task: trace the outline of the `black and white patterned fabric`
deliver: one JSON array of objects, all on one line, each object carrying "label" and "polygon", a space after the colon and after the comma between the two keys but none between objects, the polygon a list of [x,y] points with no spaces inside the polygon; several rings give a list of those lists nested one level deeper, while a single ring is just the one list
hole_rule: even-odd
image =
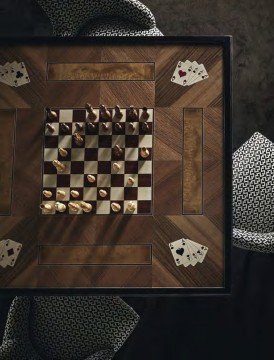
[{"label": "black and white patterned fabric", "polygon": [[[119,22],[120,35],[130,32],[133,35],[140,35],[150,34],[161,35],[161,33],[156,27],[155,18],[149,9],[138,0],[54,0],[37,0],[37,1],[49,18],[53,29],[53,35],[58,36],[75,36],[80,34],[85,36],[90,36],[91,32],[86,26],[89,22],[91,25],[90,29],[94,30],[93,22],[99,20],[99,28],[96,33],[101,36],[108,36],[110,32],[110,27],[108,23],[110,17],[115,23]],[[115,24],[111,37],[117,33],[117,26]],[[105,21],[106,29],[103,31],[102,25]],[[129,30],[128,22],[132,23]],[[85,26],[85,30],[82,34],[81,31]],[[125,23],[125,29],[121,24]],[[146,32],[142,34],[140,32]]]},{"label": "black and white patterned fabric", "polygon": [[0,349],[0,360],[53,360],[107,360],[112,359],[115,353],[123,344],[138,323],[139,317],[123,300],[118,297],[88,296],[79,296],[69,297],[64,296],[60,297],[19,297],[15,298],[11,306],[9,313],[2,345]]},{"label": "black and white patterned fabric", "polygon": [[260,133],[256,133],[233,154],[233,245],[246,249],[263,252],[274,252],[274,165],[274,144]]}]

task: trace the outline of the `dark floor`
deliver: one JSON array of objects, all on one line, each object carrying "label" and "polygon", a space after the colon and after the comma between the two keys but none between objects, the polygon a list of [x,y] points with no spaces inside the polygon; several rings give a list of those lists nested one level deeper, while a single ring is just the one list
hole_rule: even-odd
[{"label": "dark floor", "polygon": [[[233,249],[232,259],[233,271],[233,287],[232,296],[228,297],[142,298],[129,298],[125,299],[142,315],[140,323],[134,334],[115,358],[124,360],[155,359],[159,360],[198,359],[203,356],[204,359],[266,359],[268,353],[272,351],[272,344],[274,317],[274,255],[265,255]],[[257,130],[274,141],[274,77],[273,73],[274,59],[274,0],[268,0],[206,0],[144,0],[156,16],[158,26],[165,35],[234,35],[234,107],[233,126],[234,148],[235,150]],[[0,0],[0,36],[34,35],[50,35],[50,28],[44,15],[33,0]],[[0,305],[2,330],[9,299],[2,299]]]}]

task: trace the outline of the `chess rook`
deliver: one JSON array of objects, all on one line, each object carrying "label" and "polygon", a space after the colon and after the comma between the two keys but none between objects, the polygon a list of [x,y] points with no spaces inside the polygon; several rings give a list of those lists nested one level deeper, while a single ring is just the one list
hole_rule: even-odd
[{"label": "chess rook", "polygon": [[142,108],[141,119],[147,121],[150,115],[148,112],[148,111],[147,107],[144,107]]},{"label": "chess rook", "polygon": [[88,102],[85,106],[86,110],[88,114],[88,119],[91,121],[95,121],[97,117],[96,113],[92,107]]},{"label": "chess rook", "polygon": [[79,133],[75,133],[73,136],[74,143],[78,146],[82,146],[84,142],[84,140]]},{"label": "chess rook", "polygon": [[52,162],[53,166],[57,169],[58,172],[64,172],[66,168],[66,166],[58,160],[53,160]]},{"label": "chess rook", "polygon": [[46,123],[46,127],[50,133],[54,133],[55,131],[55,127],[50,123]]},{"label": "chess rook", "polygon": [[130,212],[134,212],[136,209],[136,204],[132,201],[130,201],[127,206],[127,210]]},{"label": "chess rook", "polygon": [[55,121],[57,118],[57,114],[54,110],[53,112],[48,106],[46,109],[47,119],[52,120],[50,121]]},{"label": "chess rook", "polygon": [[44,211],[45,213],[49,213],[52,212],[53,208],[54,207],[50,204],[46,203],[47,204],[42,204],[40,205],[40,209]]}]

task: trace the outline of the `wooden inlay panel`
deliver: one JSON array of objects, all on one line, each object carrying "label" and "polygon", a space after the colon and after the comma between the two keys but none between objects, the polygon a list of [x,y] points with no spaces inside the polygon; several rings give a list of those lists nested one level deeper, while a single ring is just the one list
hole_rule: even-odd
[{"label": "wooden inlay panel", "polygon": [[0,110],[0,142],[1,146],[0,157],[0,215],[9,215],[11,212],[11,202],[13,165],[14,143],[15,117],[15,112],[12,110]]},{"label": "wooden inlay panel", "polygon": [[103,246],[92,246],[83,245],[79,246],[40,246],[40,259],[39,263],[43,265],[69,265],[113,265],[147,265],[151,264],[151,245],[125,245]]},{"label": "wooden inlay panel", "polygon": [[154,63],[131,63],[120,62],[116,63],[48,63],[48,80],[65,80],[98,81],[121,80],[119,81],[128,80],[134,81],[143,80],[154,80]]},{"label": "wooden inlay panel", "polygon": [[183,139],[184,137],[183,146],[183,214],[202,214],[203,210],[203,109],[189,109],[184,109],[183,130]]}]

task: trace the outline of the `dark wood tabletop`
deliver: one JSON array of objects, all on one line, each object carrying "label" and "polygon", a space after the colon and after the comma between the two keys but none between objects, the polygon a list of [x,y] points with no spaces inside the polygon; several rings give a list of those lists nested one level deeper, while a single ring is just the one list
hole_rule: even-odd
[{"label": "dark wood tabletop", "polygon": [[[0,83],[0,239],[11,239],[21,243],[23,247],[14,267],[0,268],[0,288],[4,290],[72,292],[83,291],[94,293],[115,292],[129,294],[170,294],[212,292],[228,292],[230,287],[231,179],[231,41],[230,37],[168,37],[164,38],[104,39],[35,39],[20,39],[0,40],[0,53],[1,65],[8,61],[24,61],[30,77],[30,83],[16,88]],[[45,108],[84,108],[87,102],[98,108],[100,103],[112,108],[117,104],[124,108],[134,105],[139,108],[146,107],[154,109],[153,162],[153,201],[152,214],[127,216],[123,215],[82,215],[42,216],[39,207],[41,200]],[[209,248],[203,263],[187,267],[175,265],[168,243],[186,237]],[[191,86],[185,87],[174,84],[170,80],[178,61],[188,60],[204,64],[210,77]]]}]

